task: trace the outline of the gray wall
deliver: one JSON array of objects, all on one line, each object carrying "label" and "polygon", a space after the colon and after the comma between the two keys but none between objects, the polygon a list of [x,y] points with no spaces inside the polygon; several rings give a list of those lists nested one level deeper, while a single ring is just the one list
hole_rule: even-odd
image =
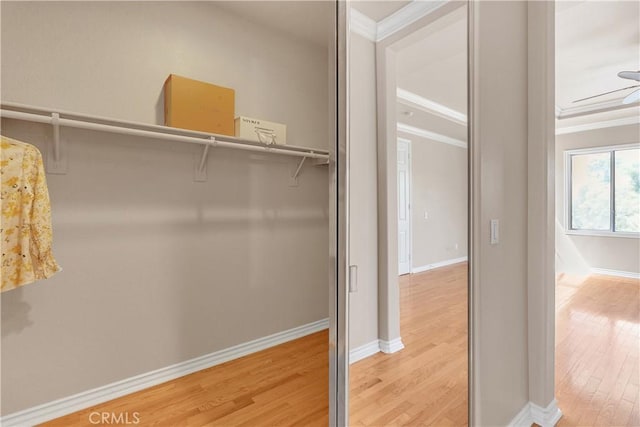
[{"label": "gray wall", "polygon": [[378,273],[377,254],[378,248],[377,219],[377,183],[376,86],[375,63],[375,44],[359,35],[351,33],[350,50],[350,120],[349,185],[350,197],[349,206],[350,234],[349,263],[358,266],[358,291],[349,295],[349,314],[350,318],[349,337],[350,350],[378,339]]},{"label": "gray wall", "polygon": [[[51,279],[2,294],[2,415],[328,317],[328,179],[325,167],[304,166],[298,187],[288,187],[293,158],[217,149],[210,152],[208,183],[193,183],[194,160],[202,153],[198,146],[62,128],[62,136],[68,142],[69,174],[47,176],[52,203],[55,254],[64,270]],[[258,27],[207,2],[132,3],[128,2],[66,3],[2,2],[2,100],[152,123],[162,123],[161,85],[170,72],[237,88],[236,113],[287,123],[290,143],[327,149],[327,58],[325,48],[292,40],[291,36]],[[43,152],[51,127],[3,119],[3,134],[37,145]]]},{"label": "gray wall", "polygon": [[[419,268],[435,263],[463,257],[467,255],[467,200],[468,196],[467,185],[467,150],[462,148],[412,136],[411,141],[412,159],[411,163],[412,189],[412,268]],[[423,216],[428,211],[428,220]]]},{"label": "gray wall", "polygon": [[[473,351],[475,411],[472,415],[475,424],[481,426],[503,426],[508,424],[528,402],[527,287],[527,92],[527,2],[471,2],[476,14],[469,15],[474,31],[473,60],[475,64],[471,88],[473,107],[471,118],[474,181],[472,190],[473,200],[473,212],[472,285],[474,290],[472,330],[475,347]],[[500,220],[500,244],[490,245],[489,225],[492,218]]]},{"label": "gray wall", "polygon": [[640,273],[640,240],[635,238],[571,235],[564,234],[565,224],[564,212],[565,204],[565,175],[564,150],[596,147],[639,142],[640,126],[636,125],[629,125],[560,135],[556,136],[556,213],[559,243],[564,242],[562,246],[558,245],[558,272],[585,272],[582,267],[585,263],[588,267],[636,273]]}]

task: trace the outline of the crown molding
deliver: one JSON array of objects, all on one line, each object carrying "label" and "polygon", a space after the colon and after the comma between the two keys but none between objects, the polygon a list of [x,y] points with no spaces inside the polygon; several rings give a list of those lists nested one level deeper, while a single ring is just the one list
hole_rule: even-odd
[{"label": "crown molding", "polygon": [[620,97],[612,100],[598,102],[587,105],[562,108],[556,105],[556,118],[560,120],[580,116],[605,112],[610,111],[637,107],[639,104],[622,104],[624,97]]},{"label": "crown molding", "polygon": [[403,104],[426,112],[451,121],[457,124],[465,126],[467,125],[467,115],[438,103],[435,102],[409,91],[397,87],[397,97],[399,102]]},{"label": "crown molding", "polygon": [[420,128],[403,123],[397,122],[397,128],[398,132],[406,133],[431,140],[451,145],[462,148],[467,148],[467,143],[464,141]]},{"label": "crown molding", "polygon": [[374,42],[378,42],[401,30],[411,24],[435,11],[446,4],[449,0],[426,1],[414,0],[407,5],[385,18],[378,22],[375,21],[356,9],[350,8],[350,31],[360,35]]},{"label": "crown molding", "polygon": [[426,1],[421,1],[413,0],[412,2],[377,23],[377,36],[376,41],[380,41],[433,12],[446,4],[448,0]]},{"label": "crown molding", "polygon": [[350,10],[350,31],[360,35],[371,41],[376,41],[377,35],[377,24],[375,21],[356,9],[352,8]]},{"label": "crown molding", "polygon": [[568,134],[592,130],[615,127],[629,125],[640,125],[640,118],[634,116],[624,118],[605,121],[595,122],[572,126],[562,127],[556,129],[556,135]]}]

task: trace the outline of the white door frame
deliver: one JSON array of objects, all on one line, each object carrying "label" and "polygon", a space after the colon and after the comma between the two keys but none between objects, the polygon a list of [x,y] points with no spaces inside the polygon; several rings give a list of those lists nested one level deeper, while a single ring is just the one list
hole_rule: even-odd
[{"label": "white door frame", "polygon": [[[406,201],[407,207],[407,237],[408,267],[404,269],[401,264],[400,259],[398,259],[399,271],[398,270],[399,275],[411,273],[413,268],[412,263],[412,254],[413,250],[412,239],[412,184],[411,144],[411,140],[404,138],[398,137],[398,149],[401,144],[406,144],[408,154],[407,163],[407,175],[406,179],[407,185],[407,197]],[[398,217],[398,228],[400,228],[400,220]],[[400,201],[400,197],[398,197],[398,208]],[[399,180],[399,174],[397,174],[397,180]],[[400,239],[398,239],[398,244],[400,243]],[[398,253],[400,254],[400,249]]]}]

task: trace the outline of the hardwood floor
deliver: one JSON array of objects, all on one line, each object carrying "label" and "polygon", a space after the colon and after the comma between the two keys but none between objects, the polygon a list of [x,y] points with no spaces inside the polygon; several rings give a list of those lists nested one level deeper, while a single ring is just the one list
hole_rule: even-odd
[{"label": "hardwood floor", "polygon": [[104,413],[123,417],[128,416],[129,421],[139,420],[139,426],[241,426],[252,427],[265,425],[292,426],[328,426],[328,331],[318,333],[204,370],[177,379],[49,422],[42,425],[64,427],[96,425],[95,421]]},{"label": "hardwood floor", "polygon": [[[44,426],[91,426],[98,416],[91,413],[123,415],[134,421],[136,411],[140,426],[317,426],[328,426],[328,335],[325,331],[186,376],[49,422]],[[378,354],[351,366],[351,425],[367,426],[420,425],[461,426],[467,423],[466,263],[410,276],[403,276],[400,281],[401,303],[401,327],[405,349],[393,355]]]},{"label": "hardwood floor", "polygon": [[640,281],[614,277],[593,275],[587,278],[563,276],[558,280],[556,296],[556,396],[563,415],[558,427],[581,426],[640,426]]},{"label": "hardwood floor", "polygon": [[405,349],[392,355],[380,353],[351,365],[350,372],[350,424],[354,426],[467,426],[467,263],[458,264],[400,278],[401,316],[401,334]]},{"label": "hardwood floor", "polygon": [[[405,349],[393,355],[377,354],[352,365],[350,371],[350,424],[354,426],[465,426],[467,422],[467,317],[466,263],[400,278],[401,330]],[[328,426],[328,337],[325,331],[171,381],[44,424],[48,426],[92,426],[89,417],[93,412],[133,415],[137,411],[141,426]],[[640,426],[640,372],[640,281],[599,276],[580,279],[564,276],[559,280],[557,288],[556,377],[557,398],[564,415],[558,427],[583,426]]]}]

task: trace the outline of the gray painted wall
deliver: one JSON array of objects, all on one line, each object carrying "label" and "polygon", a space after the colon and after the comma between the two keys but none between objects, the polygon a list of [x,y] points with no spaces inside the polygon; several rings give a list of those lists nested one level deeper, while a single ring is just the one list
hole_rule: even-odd
[{"label": "gray painted wall", "polygon": [[[325,167],[304,166],[297,187],[287,186],[296,159],[220,149],[210,151],[207,183],[193,183],[194,160],[202,153],[198,146],[62,128],[62,136],[68,143],[69,174],[48,176],[53,214],[55,256],[64,270],[51,279],[2,294],[2,414],[7,414],[327,317],[328,309],[328,179]],[[259,27],[206,2],[131,3],[127,2],[68,3],[2,2],[2,100],[151,123],[162,123],[162,85],[168,73],[177,73],[237,89],[236,113],[287,123],[290,143],[327,149],[327,57],[325,48],[293,40],[291,36]],[[3,134],[32,143],[44,151],[51,127],[3,119]]]},{"label": "gray painted wall", "polygon": [[[472,2],[475,13],[470,16],[474,31],[474,72],[471,90],[474,104],[470,124],[473,135],[471,143],[474,150],[473,217],[474,243],[472,255],[474,353],[473,392],[475,396],[474,423],[480,426],[505,426],[510,422],[529,400],[528,383],[527,305],[527,112],[527,74],[527,2]],[[489,225],[492,218],[500,220],[500,244],[490,245]]]},{"label": "gray painted wall", "polygon": [[559,272],[578,272],[587,273],[584,268],[585,264],[589,267],[636,273],[640,273],[640,239],[634,238],[570,235],[564,234],[565,224],[564,212],[565,204],[565,174],[564,151],[572,149],[597,147],[639,142],[640,126],[636,125],[630,125],[561,135],[556,136],[556,213],[559,241],[565,243],[557,248],[559,260],[557,267]]},{"label": "gray painted wall", "polygon": [[353,349],[378,339],[378,282],[377,183],[376,86],[375,63],[375,44],[359,35],[351,34],[350,47],[350,121],[349,184],[350,198],[349,205],[350,243],[349,264],[358,266],[358,291],[349,295],[349,347]]},{"label": "gray painted wall", "polygon": [[[412,172],[412,268],[418,268],[435,263],[467,256],[467,200],[468,196],[467,185],[467,149],[412,136]],[[425,220],[425,212],[429,214]]]}]

